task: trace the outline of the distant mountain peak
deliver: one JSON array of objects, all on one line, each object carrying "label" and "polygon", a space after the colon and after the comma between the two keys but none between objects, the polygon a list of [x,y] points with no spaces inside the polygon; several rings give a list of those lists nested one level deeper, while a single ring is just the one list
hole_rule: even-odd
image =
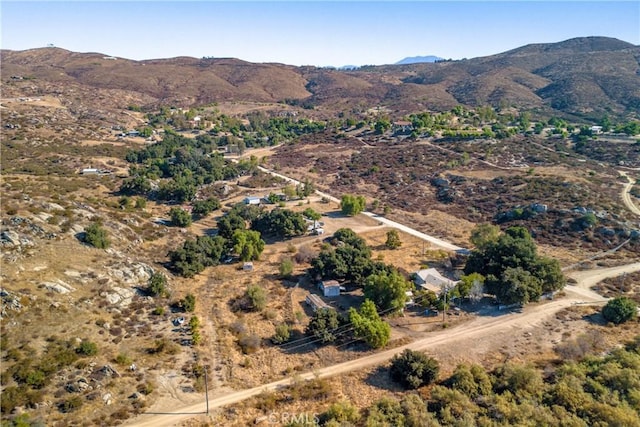
[{"label": "distant mountain peak", "polygon": [[435,56],[432,55],[428,56],[421,56],[407,57],[395,63],[394,65],[402,65],[420,63],[433,63],[445,59]]}]

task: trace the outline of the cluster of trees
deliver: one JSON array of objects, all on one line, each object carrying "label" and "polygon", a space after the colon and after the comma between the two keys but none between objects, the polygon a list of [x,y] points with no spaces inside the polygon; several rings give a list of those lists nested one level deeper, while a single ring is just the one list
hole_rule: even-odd
[{"label": "cluster of trees", "polygon": [[390,325],[380,318],[375,305],[372,301],[367,299],[361,306],[359,310],[351,307],[349,311],[349,320],[354,330],[354,336],[365,341],[371,348],[379,348],[385,346],[389,341],[391,333]]},{"label": "cluster of trees", "polygon": [[[307,226],[302,214],[284,209],[274,209],[268,212],[254,205],[237,204],[225,215],[218,220],[218,235],[214,237],[201,236],[194,240],[185,241],[182,248],[169,252],[170,264],[171,268],[179,274],[185,277],[190,277],[202,271],[205,267],[218,265],[224,257],[233,254],[237,255],[241,261],[257,260],[265,248],[265,241],[261,238],[263,234],[270,235],[280,238],[285,238],[302,235],[306,232]],[[181,215],[172,215],[172,221],[179,226],[179,220],[188,219],[180,208],[175,208],[171,211]],[[217,205],[211,202],[211,206]]]},{"label": "cluster of trees", "polygon": [[[604,357],[591,356],[580,362],[564,362],[552,372],[545,372],[532,366],[512,363],[503,364],[490,372],[477,365],[460,364],[449,377],[431,386],[428,394],[409,393],[399,400],[386,396],[362,411],[345,402],[333,405],[318,418],[327,425],[341,425],[346,421],[354,425],[389,425],[400,426],[491,425],[600,426],[640,426],[640,409],[638,397],[640,390],[640,336],[634,341]],[[394,359],[390,373],[408,388],[427,384],[437,378],[437,363],[420,353],[406,351]],[[424,373],[427,381],[420,380]]]},{"label": "cluster of trees", "polygon": [[[193,139],[184,137],[171,132],[166,132],[162,141],[137,151],[131,151],[127,153],[126,160],[134,164],[129,171],[130,178],[124,181],[120,188],[120,193],[128,195],[142,195],[150,197],[152,192],[157,199],[166,201],[173,200],[181,203],[193,200],[199,186],[224,179],[233,179],[257,170],[257,161],[244,160],[238,163],[227,162],[222,155],[216,152],[217,145],[209,138],[205,136],[199,136]],[[152,183],[157,182],[157,188]]]},{"label": "cluster of trees", "polygon": [[479,226],[474,230],[471,240],[475,246],[465,266],[465,274],[477,273],[484,278],[486,292],[495,296],[503,304],[525,304],[532,301],[536,301],[545,293],[555,291],[564,287],[566,280],[561,271],[558,260],[538,256],[536,246],[528,230],[522,227],[510,227],[502,234],[496,226],[485,224]]},{"label": "cluster of trees", "polygon": [[332,279],[351,282],[364,287],[365,297],[374,302],[378,310],[387,312],[396,311],[403,308],[407,298],[405,292],[413,289],[413,284],[405,279],[393,266],[371,259],[371,249],[367,246],[365,241],[352,230],[347,228],[341,228],[334,233],[332,244],[324,246],[318,256],[311,261],[311,273],[313,277],[319,277],[323,279]]}]

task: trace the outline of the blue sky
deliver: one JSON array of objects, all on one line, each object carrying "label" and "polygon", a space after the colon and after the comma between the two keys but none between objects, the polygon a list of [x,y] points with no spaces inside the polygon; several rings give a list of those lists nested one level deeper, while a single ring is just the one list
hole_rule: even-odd
[{"label": "blue sky", "polygon": [[50,44],[76,52],[97,52],[136,60],[182,56],[234,57],[254,62],[277,62],[295,65],[337,66],[394,63],[407,56],[432,55],[455,59],[490,55],[531,43],[556,42],[579,36],[609,36],[640,45],[640,2],[636,1],[580,1],[558,2],[503,1],[495,2],[471,1],[373,1],[283,1],[233,2],[211,1],[179,2],[170,1],[108,2],[86,1],[11,2],[3,0],[0,4],[1,22],[1,48],[19,50],[46,46]]}]

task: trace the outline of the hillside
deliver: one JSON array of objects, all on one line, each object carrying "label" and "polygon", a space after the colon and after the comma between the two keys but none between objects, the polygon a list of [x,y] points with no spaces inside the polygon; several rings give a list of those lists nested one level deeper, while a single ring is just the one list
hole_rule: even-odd
[{"label": "hillside", "polygon": [[458,61],[363,67],[355,70],[339,70],[310,67],[297,67],[280,64],[254,64],[235,59],[182,57],[169,59],[136,61],[110,57],[96,53],[76,53],[57,48],[46,48],[23,51],[2,51],[2,76],[28,76],[54,83],[77,84],[87,89],[125,90],[138,96],[147,105],[173,103],[188,106],[227,101],[276,102],[286,100],[330,111],[341,111],[356,108],[363,103],[370,105],[383,105],[401,114],[420,109],[443,110],[461,104],[471,106],[486,105],[511,106],[560,115],[570,114],[597,118],[606,113],[612,115],[637,115],[640,110],[640,47],[619,40],[601,37],[573,39],[558,43],[530,45],[491,56]]}]

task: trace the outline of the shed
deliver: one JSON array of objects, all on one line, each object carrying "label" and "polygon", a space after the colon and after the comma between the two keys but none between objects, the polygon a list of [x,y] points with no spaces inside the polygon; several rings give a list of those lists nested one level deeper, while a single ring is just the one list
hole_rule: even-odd
[{"label": "shed", "polygon": [[333,309],[333,308],[325,303],[318,295],[314,294],[308,294],[305,300],[307,304],[308,305],[312,308],[313,312],[315,312],[320,309]]},{"label": "shed", "polygon": [[94,174],[98,174],[99,172],[100,171],[96,168],[84,168],[86,169],[82,169],[81,174],[86,175]]},{"label": "shed", "polygon": [[259,205],[261,201],[262,200],[258,197],[250,196],[244,199],[244,203],[247,205]]},{"label": "shed", "polygon": [[327,281],[320,281],[319,288],[323,293],[324,297],[334,297],[340,295],[340,286],[338,282],[334,280]]},{"label": "shed", "polygon": [[245,262],[242,267],[243,271],[253,271],[253,263],[251,262]]}]

